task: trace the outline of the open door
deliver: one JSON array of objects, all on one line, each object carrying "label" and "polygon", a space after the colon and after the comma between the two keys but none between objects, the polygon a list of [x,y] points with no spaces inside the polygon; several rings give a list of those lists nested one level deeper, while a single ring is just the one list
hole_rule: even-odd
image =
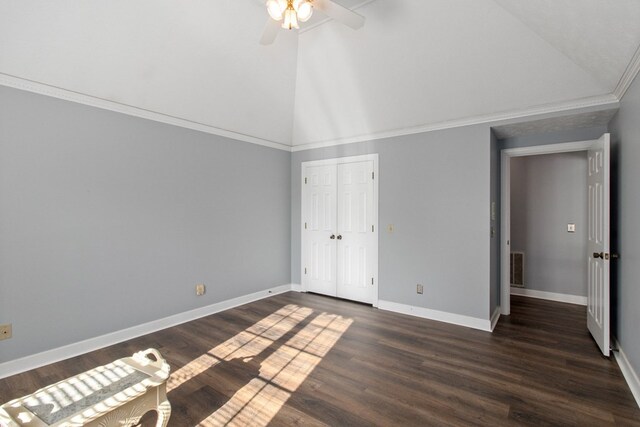
[{"label": "open door", "polygon": [[588,152],[588,291],[587,322],[589,331],[605,356],[610,355],[610,239],[610,135],[605,133],[599,140],[592,145]]}]

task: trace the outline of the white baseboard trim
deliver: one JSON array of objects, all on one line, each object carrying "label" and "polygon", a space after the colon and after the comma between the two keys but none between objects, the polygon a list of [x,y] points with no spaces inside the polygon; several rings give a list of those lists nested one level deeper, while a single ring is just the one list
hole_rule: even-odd
[{"label": "white baseboard trim", "polygon": [[414,306],[394,302],[379,300],[378,308],[384,310],[423,318],[457,325],[485,331],[491,331],[491,321],[488,319],[483,319],[462,315]]},{"label": "white baseboard trim", "polygon": [[613,343],[618,350],[613,352],[617,362],[625,379],[629,386],[638,406],[640,407],[640,380],[638,375],[630,363],[620,344],[615,337],[612,339]]},{"label": "white baseboard trim", "polygon": [[83,354],[144,335],[194,320],[232,308],[292,290],[292,284],[286,284],[213,304],[135,326],[78,342],[6,362],[0,363],[0,379]]},{"label": "white baseboard trim", "polygon": [[491,320],[491,324],[490,326],[491,328],[492,333],[499,320],[501,313],[501,307],[499,306],[497,307],[496,307],[492,315]]},{"label": "white baseboard trim", "polygon": [[587,296],[582,296],[556,293],[520,288],[515,288],[511,287],[511,295],[515,295],[533,298],[541,299],[573,304],[587,306]]},{"label": "white baseboard trim", "polygon": [[303,288],[301,284],[291,284],[291,290],[297,292],[303,292]]}]

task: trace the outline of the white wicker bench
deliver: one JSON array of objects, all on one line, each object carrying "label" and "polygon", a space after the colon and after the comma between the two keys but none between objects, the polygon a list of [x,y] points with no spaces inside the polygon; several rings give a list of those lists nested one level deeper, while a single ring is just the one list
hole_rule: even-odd
[{"label": "white wicker bench", "polygon": [[[136,425],[145,413],[154,410],[158,412],[157,427],[166,426],[171,412],[171,408],[166,396],[166,381],[169,375],[169,366],[156,349],[150,349],[136,353],[131,357],[119,359],[114,362],[88,371],[39,390],[30,395],[10,401],[0,407],[0,427],[16,427],[20,426],[39,427],[50,426],[63,427],[82,426],[119,427]],[[149,359],[151,355],[155,360]]]}]

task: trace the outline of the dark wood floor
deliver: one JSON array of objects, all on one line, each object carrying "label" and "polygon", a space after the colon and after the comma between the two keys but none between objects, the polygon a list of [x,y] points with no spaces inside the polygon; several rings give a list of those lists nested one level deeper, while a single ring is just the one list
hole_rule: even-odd
[{"label": "dark wood floor", "polygon": [[158,348],[172,366],[169,397],[173,409],[170,426],[267,424],[274,425],[565,425],[569,426],[640,425],[640,412],[615,361],[602,357],[587,331],[585,307],[517,297],[512,298],[512,316],[502,317],[493,334],[382,311],[362,305],[309,294],[286,293],[12,377],[0,381],[0,401],[4,402],[30,393],[43,386],[149,347]]}]

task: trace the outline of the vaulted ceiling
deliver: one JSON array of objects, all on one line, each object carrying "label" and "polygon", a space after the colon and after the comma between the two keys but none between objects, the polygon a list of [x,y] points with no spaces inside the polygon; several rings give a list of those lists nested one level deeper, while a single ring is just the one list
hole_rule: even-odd
[{"label": "vaulted ceiling", "polygon": [[135,0],[87,1],[83,0],[26,0],[0,2],[0,83],[238,139],[288,149],[291,145],[298,149],[466,124],[573,111],[591,107],[613,107],[640,65],[640,0],[334,0],[355,10],[366,18],[365,26],[357,32],[317,14],[300,33],[281,31],[274,45],[261,46],[258,42],[268,15],[260,0]]}]

